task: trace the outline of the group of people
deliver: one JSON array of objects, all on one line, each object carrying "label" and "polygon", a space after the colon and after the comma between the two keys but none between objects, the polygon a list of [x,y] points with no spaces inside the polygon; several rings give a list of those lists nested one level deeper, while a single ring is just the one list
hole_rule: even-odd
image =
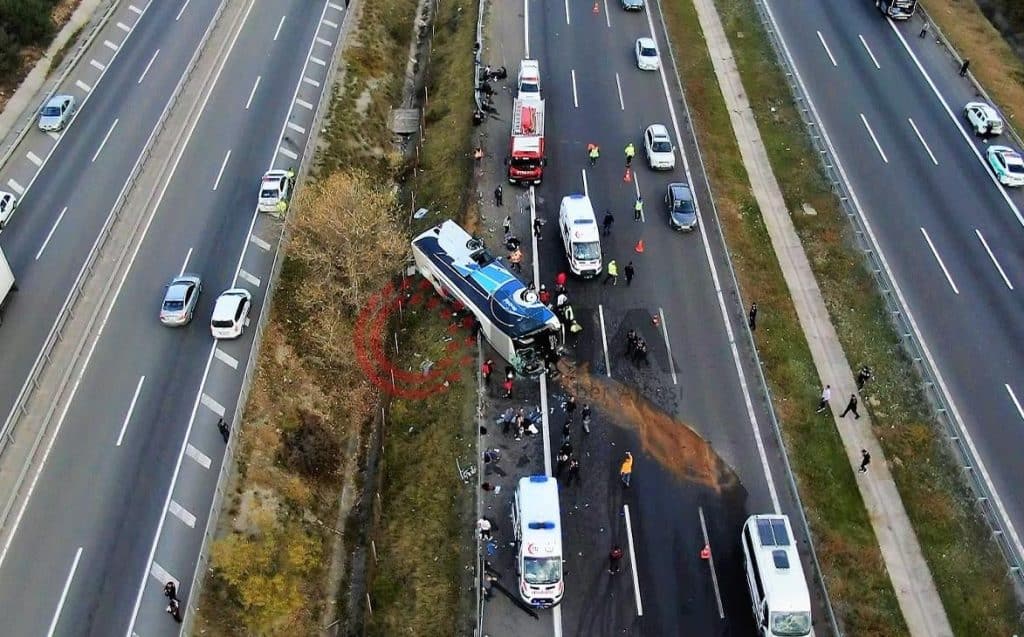
[{"label": "group of people", "polygon": [[[565,485],[569,486],[579,482],[580,463],[578,458],[573,454],[572,435],[575,414],[578,405],[575,396],[570,395],[564,404],[566,418],[562,431],[562,437],[554,474],[556,478],[561,478],[563,473],[565,474]],[[592,414],[590,405],[585,403],[580,409],[581,422],[584,433],[589,433],[589,427]]]},{"label": "group of people", "polygon": [[648,363],[647,354],[648,356],[648,346],[644,338],[639,335],[634,329],[630,329],[627,334],[627,355],[635,364]]}]

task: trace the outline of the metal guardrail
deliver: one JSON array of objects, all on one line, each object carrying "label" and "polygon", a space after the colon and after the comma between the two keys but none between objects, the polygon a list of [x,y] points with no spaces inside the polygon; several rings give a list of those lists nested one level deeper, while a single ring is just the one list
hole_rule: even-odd
[{"label": "metal guardrail", "polygon": [[[857,243],[865,255],[867,265],[873,274],[901,343],[922,379],[925,396],[932,408],[934,418],[942,427],[952,448],[964,470],[966,480],[974,495],[974,501],[1003,556],[1020,598],[1024,588],[1024,562],[1007,537],[1005,521],[993,505],[991,492],[977,470],[978,460],[964,439],[963,427],[949,407],[949,402],[927,355],[885,262],[866,223],[850,191],[819,117],[800,80],[789,51],[779,35],[774,18],[764,0],[755,0],[762,24],[785,72],[793,97],[827,177],[843,208],[856,236]],[[985,92],[975,83],[979,91]]]},{"label": "metal guardrail", "polygon": [[[223,12],[227,0],[222,0],[218,9],[167,103],[103,225],[58,314],[58,319],[49,333],[28,377],[20,390],[13,409],[0,431],[0,455],[4,452],[14,439],[14,433],[18,423],[28,412],[27,407],[28,403],[39,386],[39,379],[51,362],[51,354],[57,343],[63,340],[63,329],[74,312],[86,284],[91,278],[96,263],[126,203],[132,194],[142,168],[148,161],[155,140],[164,129],[167,119],[178,101],[181,91],[193,73],[195,63],[198,59]],[[22,468],[0,514],[0,528],[4,527],[24,484],[39,446],[49,429],[49,425],[60,401],[52,401],[44,418],[44,422],[33,443],[28,459]],[[67,385],[84,348],[87,339],[82,339],[64,373],[55,396],[60,396]],[[117,277],[111,277],[104,288],[103,296],[108,294]],[[91,320],[94,321],[102,307],[95,310]]]},{"label": "metal guardrail", "polygon": [[[727,250],[722,253],[727,266],[732,287],[740,299],[739,312],[734,315],[740,325],[744,325],[747,342],[754,366],[757,370],[759,383],[767,398],[766,410],[770,418],[772,429],[783,459],[786,481],[797,506],[800,527],[808,540],[807,544],[813,566],[814,575],[824,593],[823,602],[833,635],[837,637],[841,634],[814,544],[798,488],[782,436],[781,429],[777,416],[770,387],[764,374],[764,368],[751,331],[744,314],[745,306],[731,256]],[[661,0],[657,0],[659,8],[658,15],[665,38],[665,42],[672,60],[677,87],[683,97],[682,102],[687,122],[693,121],[679,74],[676,57],[661,8]],[[695,135],[693,135],[697,156],[701,166],[701,172],[716,220],[715,224],[720,245],[727,245],[721,225],[713,190],[709,180],[704,159]]]},{"label": "metal guardrail", "polygon": [[[235,410],[230,425],[231,434],[225,449],[204,534],[191,585],[186,592],[188,601],[180,634],[191,635],[196,616],[197,607],[206,579],[203,575],[208,569],[212,544],[215,539],[219,517],[235,466],[235,451],[252,382],[257,370],[263,335],[268,324],[290,234],[288,220],[294,207],[290,205],[281,220],[282,228],[270,275],[267,281],[266,292],[257,322],[253,343],[245,368]],[[339,32],[338,44],[330,63],[323,84],[324,88],[308,129],[312,134],[307,140],[296,171],[296,185],[302,185],[313,166],[313,158],[318,148],[312,133],[320,130],[332,102],[330,90],[334,85],[344,49],[343,41],[350,23],[350,15],[356,8],[355,1],[345,12]]]}]

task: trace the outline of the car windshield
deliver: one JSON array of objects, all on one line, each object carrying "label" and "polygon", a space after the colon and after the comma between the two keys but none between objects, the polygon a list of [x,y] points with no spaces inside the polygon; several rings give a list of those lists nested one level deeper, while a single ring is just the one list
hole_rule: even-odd
[{"label": "car windshield", "polygon": [[656,49],[652,47],[648,47],[641,45],[641,55],[645,57],[655,57],[657,54]]},{"label": "car windshield", "polygon": [[811,617],[809,612],[773,612],[771,615],[771,630],[774,635],[789,637],[797,637],[808,635],[811,629]]},{"label": "car windshield", "polygon": [[61,111],[59,107],[55,106],[46,106],[42,111],[42,115],[50,117],[55,116],[59,116]]},{"label": "car windshield", "polygon": [[529,81],[525,80],[520,84],[520,91],[526,93],[535,93],[539,92],[539,84]]},{"label": "car windshield", "polygon": [[184,307],[184,302],[181,300],[166,300],[163,305],[163,310],[170,312],[181,311]]},{"label": "car windshield", "polygon": [[234,324],[232,320],[228,319],[213,319],[211,323],[213,327],[218,328],[231,328]]},{"label": "car windshield", "polygon": [[1013,173],[1019,175],[1024,174],[1024,165],[1019,158],[1017,158],[1010,156],[1012,157],[1007,158],[1006,164],[1008,172]]},{"label": "car windshield", "polygon": [[655,140],[652,145],[652,150],[655,152],[671,152],[672,148],[671,144],[667,141],[663,140]]},{"label": "car windshield", "polygon": [[576,260],[583,261],[588,261],[600,259],[601,251],[599,242],[578,242],[573,244],[573,255]]},{"label": "car windshield", "polygon": [[557,557],[535,558],[525,556],[523,573],[524,579],[528,584],[537,585],[553,584],[561,580],[561,559]]},{"label": "car windshield", "polygon": [[540,164],[539,160],[535,158],[511,158],[511,165],[516,168],[526,170],[533,169],[539,166]]},{"label": "car windshield", "polygon": [[275,188],[263,188],[260,194],[260,198],[265,199],[277,199],[279,191]]},{"label": "car windshield", "polygon": [[676,213],[689,214],[695,214],[694,206],[692,201],[688,199],[679,199],[673,198],[672,203],[672,211]]}]

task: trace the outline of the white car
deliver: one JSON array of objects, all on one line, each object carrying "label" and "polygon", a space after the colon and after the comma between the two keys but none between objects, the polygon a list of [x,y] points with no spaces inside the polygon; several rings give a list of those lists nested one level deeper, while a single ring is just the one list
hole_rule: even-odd
[{"label": "white car", "polygon": [[651,38],[643,37],[637,39],[635,43],[635,53],[637,68],[641,70],[657,71],[660,67],[660,60],[655,41]]},{"label": "white car", "polygon": [[70,95],[54,95],[46,104],[40,112],[38,126],[43,132],[55,131],[59,131],[64,128],[70,119],[75,109],[75,98]]},{"label": "white car", "polygon": [[977,136],[994,136],[1002,134],[1004,129],[1004,124],[1003,120],[998,112],[995,108],[988,104],[983,102],[968,102],[964,108],[964,115]]},{"label": "white car", "polygon": [[289,170],[270,170],[264,174],[260,186],[258,207],[260,212],[284,212],[290,200],[294,184],[294,173]]},{"label": "white car", "polygon": [[10,217],[13,213],[18,203],[17,199],[12,193],[5,191],[0,191],[0,228],[6,225]]},{"label": "white car", "polygon": [[251,307],[251,294],[246,289],[234,288],[225,291],[216,300],[211,321],[211,334],[216,339],[233,339],[239,337],[243,332],[247,322]]},{"label": "white car", "polygon": [[666,127],[661,124],[653,124],[646,128],[644,136],[645,151],[649,166],[653,169],[673,170],[675,166],[675,149]]},{"label": "white car", "polygon": [[537,60],[522,60],[520,64],[520,68],[517,81],[518,87],[518,98],[540,98],[540,83],[539,64]]},{"label": "white car", "polygon": [[992,145],[986,151],[986,158],[998,181],[1005,186],[1012,187],[1024,186],[1024,160],[1018,152],[1008,146]]}]

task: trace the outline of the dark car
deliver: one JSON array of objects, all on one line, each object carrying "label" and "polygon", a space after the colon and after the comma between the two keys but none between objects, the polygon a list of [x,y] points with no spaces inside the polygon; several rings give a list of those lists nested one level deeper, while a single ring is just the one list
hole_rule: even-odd
[{"label": "dark car", "polygon": [[696,229],[698,221],[696,209],[694,204],[692,192],[686,183],[676,183],[668,184],[665,200],[668,212],[670,226],[674,229],[688,231]]},{"label": "dark car", "polygon": [[644,0],[621,0],[621,5],[624,10],[629,11],[639,11],[643,10],[644,6]]}]

